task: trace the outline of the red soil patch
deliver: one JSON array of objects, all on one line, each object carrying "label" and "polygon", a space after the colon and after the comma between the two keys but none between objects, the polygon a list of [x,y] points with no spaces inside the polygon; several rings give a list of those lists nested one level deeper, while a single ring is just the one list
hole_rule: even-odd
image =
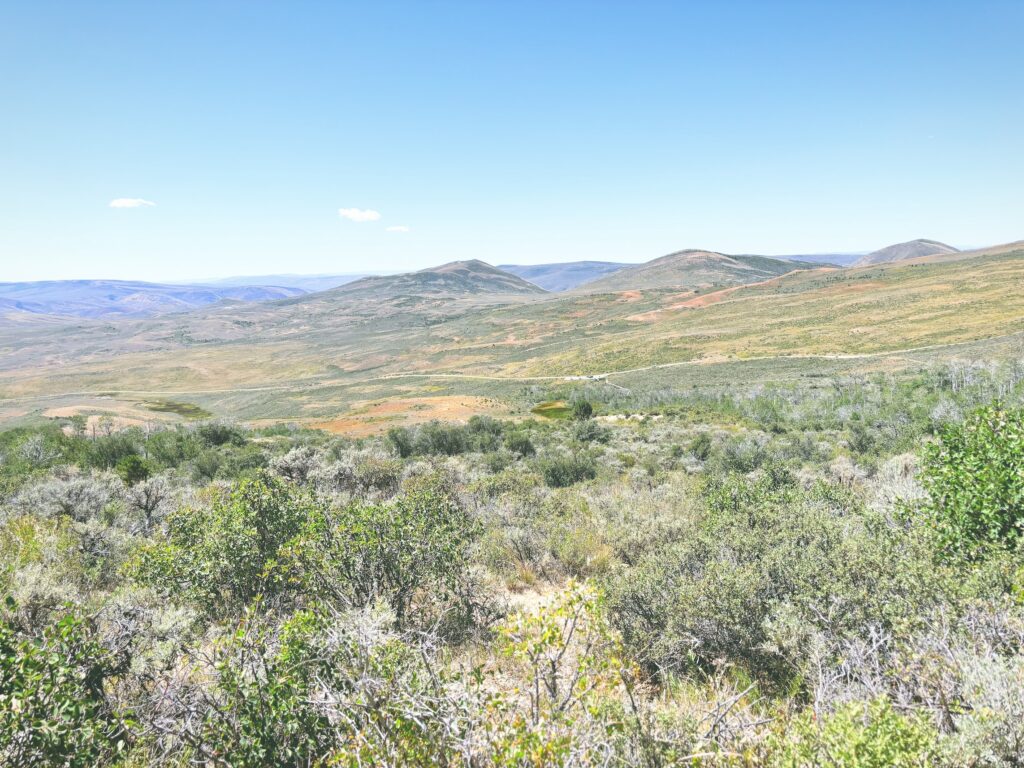
[{"label": "red soil patch", "polygon": [[733,286],[697,296],[682,302],[675,303],[665,307],[636,315],[628,316],[627,320],[639,322],[653,322],[657,320],[660,314],[685,309],[700,309],[722,301],[735,292],[741,289],[765,285],[776,282],[793,272],[784,274],[761,281]]}]

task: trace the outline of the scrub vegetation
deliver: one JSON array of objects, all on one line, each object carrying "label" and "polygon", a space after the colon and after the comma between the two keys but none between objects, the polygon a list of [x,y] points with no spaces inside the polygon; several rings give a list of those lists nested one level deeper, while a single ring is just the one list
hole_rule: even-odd
[{"label": "scrub vegetation", "polygon": [[426,422],[356,439],[288,426],[253,428],[213,420],[163,427],[89,430],[81,417],[0,432],[0,764],[15,766],[718,766],[1019,766],[1024,758],[1024,506],[1021,466],[1024,435],[1024,363],[957,361],[898,376],[880,374],[786,384],[633,392],[598,382],[538,384],[520,393],[543,413],[557,402],[560,417]]}]

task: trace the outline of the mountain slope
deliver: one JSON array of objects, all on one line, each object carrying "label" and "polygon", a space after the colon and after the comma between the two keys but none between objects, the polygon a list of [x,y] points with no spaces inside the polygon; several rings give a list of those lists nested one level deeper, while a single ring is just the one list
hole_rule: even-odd
[{"label": "mountain slope", "polygon": [[436,296],[512,295],[544,294],[543,289],[514,275],[479,260],[453,262],[420,271],[395,275],[371,276],[344,285],[327,292],[330,297],[367,298],[376,297],[387,298],[399,296],[431,297]]},{"label": "mountain slope", "polygon": [[100,280],[63,280],[16,283],[0,283],[0,310],[89,318],[132,317],[137,318],[190,310],[229,300],[248,302],[259,302],[302,295],[304,291],[298,288],[274,286],[221,286],[160,284],[134,281]]},{"label": "mountain slope", "polygon": [[574,262],[529,265],[499,265],[500,269],[520,277],[548,291],[557,292],[569,290],[585,283],[634,265],[626,263],[595,261],[578,261]]},{"label": "mountain slope", "polygon": [[1024,241],[1014,241],[1014,242],[959,251],[937,253],[906,260],[898,263],[903,264],[909,263],[918,264],[943,263],[968,260],[989,256],[999,256],[1024,250]]},{"label": "mountain slope", "polygon": [[664,288],[674,288],[695,290],[752,283],[778,276],[794,270],[812,269],[824,265],[812,262],[778,259],[762,256],[742,255],[732,256],[720,253],[694,249],[675,252],[646,263],[625,268],[614,273],[579,286],[579,291],[600,292]]},{"label": "mountain slope", "polygon": [[791,261],[812,262],[818,265],[848,266],[863,257],[864,253],[852,253],[835,252],[831,253],[780,255],[773,256],[770,258],[786,261]]},{"label": "mountain slope", "polygon": [[859,267],[902,261],[923,257],[937,255],[959,253],[958,249],[940,242],[926,239],[917,239],[907,242],[891,245],[868,254],[857,260],[850,266]]}]

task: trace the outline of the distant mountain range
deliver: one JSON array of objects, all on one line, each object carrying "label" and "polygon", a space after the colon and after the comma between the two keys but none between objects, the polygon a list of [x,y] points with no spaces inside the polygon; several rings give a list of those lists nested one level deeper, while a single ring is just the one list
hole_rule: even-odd
[{"label": "distant mountain range", "polygon": [[865,255],[842,253],[773,257],[754,255],[731,255],[699,249],[682,250],[641,264],[598,261],[583,261],[494,267],[480,260],[459,261],[412,273],[376,275],[345,274],[237,276],[195,284],[171,284],[109,280],[71,280],[0,284],[0,312],[88,318],[139,318],[198,309],[224,302],[265,302],[325,292],[363,303],[408,296],[428,300],[444,297],[528,296],[553,292],[577,291],[595,293],[664,288],[700,290],[756,283],[790,272],[838,265],[860,267],[915,259],[950,257],[960,253],[956,248],[933,240],[919,239],[886,247]]},{"label": "distant mountain range", "polygon": [[849,266],[865,255],[862,253],[845,253],[839,252],[837,253],[803,254],[791,255],[778,255],[769,257],[781,260],[796,261],[813,262],[817,264],[825,264],[841,266]]},{"label": "distant mountain range", "polygon": [[959,249],[937,241],[925,239],[916,239],[908,242],[891,245],[868,254],[853,263],[853,267],[859,267],[901,261],[928,256],[959,253]]},{"label": "distant mountain range", "polygon": [[[422,298],[482,295],[528,295],[545,293],[543,288],[479,260],[452,263],[408,274],[367,276],[343,275],[238,277],[222,280],[219,284],[183,285],[111,280],[70,280],[15,283],[0,283],[0,311],[83,318],[140,318],[198,309],[229,301],[254,303],[285,299],[292,299],[311,294],[343,292],[346,299],[360,300],[387,299],[412,296]],[[282,284],[261,284],[265,280],[280,280]]]},{"label": "distant mountain range", "polygon": [[225,301],[257,302],[292,297],[306,292],[299,288],[282,286],[210,286],[162,284],[132,281],[104,280],[63,280],[17,283],[0,283],[0,310],[63,316],[97,318],[122,317],[141,317],[192,310]]},{"label": "distant mountain range", "polygon": [[373,273],[342,273],[340,274],[281,274],[246,276],[241,276],[201,281],[201,285],[238,287],[245,286],[282,286],[299,289],[309,292],[328,290],[358,280]]},{"label": "distant mountain range", "polygon": [[579,261],[573,262],[527,265],[499,265],[498,268],[522,278],[548,291],[557,292],[566,291],[601,277],[635,265],[627,263],[596,261]]}]

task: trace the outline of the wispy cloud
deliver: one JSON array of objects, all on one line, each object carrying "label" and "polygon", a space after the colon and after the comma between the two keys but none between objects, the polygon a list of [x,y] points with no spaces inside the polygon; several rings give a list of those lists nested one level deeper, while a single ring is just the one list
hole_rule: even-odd
[{"label": "wispy cloud", "polygon": [[378,211],[370,209],[348,208],[340,208],[338,211],[339,216],[354,222],[370,222],[380,220],[381,215]]},{"label": "wispy cloud", "polygon": [[404,233],[410,231],[410,227],[403,225],[397,225],[393,226],[386,227],[386,231],[391,232],[399,232]]},{"label": "wispy cloud", "polygon": [[129,208],[152,207],[156,205],[155,202],[140,198],[117,198],[110,201],[109,207],[114,208]]}]

